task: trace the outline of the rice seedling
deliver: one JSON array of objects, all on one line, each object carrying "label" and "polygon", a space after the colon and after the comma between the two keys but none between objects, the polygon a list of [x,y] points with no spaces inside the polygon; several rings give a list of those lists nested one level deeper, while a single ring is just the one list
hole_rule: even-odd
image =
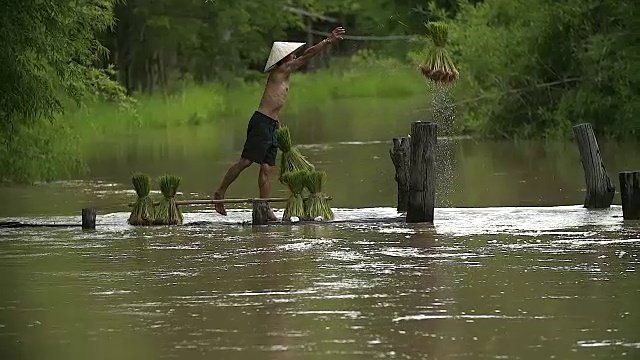
[{"label": "rice seedling", "polygon": [[283,175],[289,172],[299,170],[307,170],[309,171],[314,170],[314,166],[309,162],[305,156],[301,154],[297,148],[293,146],[291,139],[290,132],[287,126],[281,126],[276,133],[278,144],[278,146],[282,153],[281,154],[279,180],[284,183]]},{"label": "rice seedling", "polygon": [[132,177],[132,182],[135,190],[138,196],[137,200],[133,207],[132,211],[128,220],[128,223],[132,225],[152,225],[155,218],[154,214],[153,201],[149,196],[151,188],[151,179],[148,175],[141,173],[135,173]]},{"label": "rice seedling", "polygon": [[313,171],[309,171],[306,177],[305,185],[310,192],[309,196],[304,203],[305,205],[305,217],[309,219],[315,219],[320,216],[324,220],[334,220],[334,214],[328,203],[326,195],[322,191],[323,185],[326,179],[326,175],[325,171],[315,170]]},{"label": "rice seedling", "polygon": [[288,186],[291,193],[286,203],[282,221],[290,221],[292,217],[297,217],[301,219],[305,217],[305,210],[302,195],[309,172],[306,170],[297,170],[288,172],[283,175],[283,181]]},{"label": "rice seedling", "polygon": [[424,63],[420,67],[421,72],[426,78],[438,83],[448,84],[458,79],[459,73],[454,64],[445,46],[448,40],[448,26],[442,22],[430,22],[426,24],[428,37],[432,40],[433,45],[429,49]]},{"label": "rice seedling", "polygon": [[158,225],[180,225],[183,221],[183,217],[175,201],[175,196],[181,180],[181,178],[173,175],[163,175],[158,180],[163,197],[156,209],[155,214],[155,219],[154,223]]}]

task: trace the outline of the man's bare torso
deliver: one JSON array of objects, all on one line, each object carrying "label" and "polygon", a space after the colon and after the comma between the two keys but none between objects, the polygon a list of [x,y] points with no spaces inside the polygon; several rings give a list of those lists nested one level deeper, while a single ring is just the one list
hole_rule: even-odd
[{"label": "man's bare torso", "polygon": [[287,99],[289,93],[290,79],[290,72],[277,69],[274,69],[270,74],[260,103],[258,111],[274,119],[279,121],[279,114]]}]

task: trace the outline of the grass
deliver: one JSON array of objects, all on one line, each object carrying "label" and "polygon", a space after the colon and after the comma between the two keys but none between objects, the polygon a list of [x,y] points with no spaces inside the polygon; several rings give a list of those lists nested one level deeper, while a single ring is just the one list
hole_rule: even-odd
[{"label": "grass", "polygon": [[[211,122],[222,121],[226,118],[248,113],[257,109],[264,87],[267,74],[262,74],[260,78],[253,82],[242,82],[230,87],[225,87],[220,84],[203,84],[184,83],[171,93],[140,94],[133,97],[133,101],[125,106],[103,102],[89,104],[83,108],[68,112],[64,118],[71,126],[86,134],[97,134],[102,135],[127,133],[137,129],[157,129],[181,126],[194,126]],[[309,73],[297,73],[292,76],[290,97],[284,111],[294,113],[304,111],[311,107],[316,107],[337,99],[360,98],[404,98],[424,92],[424,82],[417,77],[418,71],[411,66],[390,60],[372,61],[373,62],[357,61],[339,62],[330,69]]]}]

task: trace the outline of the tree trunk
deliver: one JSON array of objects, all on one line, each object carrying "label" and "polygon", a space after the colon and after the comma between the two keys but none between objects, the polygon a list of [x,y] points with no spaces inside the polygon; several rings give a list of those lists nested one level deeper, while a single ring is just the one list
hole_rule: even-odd
[{"label": "tree trunk", "polygon": [[574,132],[579,150],[584,172],[586,185],[586,195],[584,205],[587,208],[608,208],[611,204],[615,191],[615,187],[608,176],[604,165],[602,159],[597,141],[592,128],[590,124],[580,124],[573,127]]},{"label": "tree trunk", "polygon": [[399,137],[392,139],[393,145],[390,150],[390,154],[395,170],[395,180],[397,183],[397,212],[406,212],[408,207],[409,189],[410,156],[410,137]]},{"label": "tree trunk", "polygon": [[435,191],[435,163],[437,140],[437,124],[430,122],[416,122],[412,124],[411,134],[409,198],[406,221],[409,223],[426,222],[433,223],[434,217]]},{"label": "tree trunk", "polygon": [[[314,39],[312,31],[312,21],[311,17],[307,17],[306,20],[307,42],[307,48],[312,46],[314,45],[313,43]],[[307,61],[307,71],[313,71],[315,68],[316,62],[314,58],[312,58]]]},{"label": "tree trunk", "polygon": [[623,213],[623,218],[626,220],[640,220],[640,171],[626,171],[619,174],[620,189]]},{"label": "tree trunk", "polygon": [[160,87],[163,93],[167,86],[167,82],[166,65],[164,60],[165,56],[163,51],[158,60],[158,68],[160,83]]}]

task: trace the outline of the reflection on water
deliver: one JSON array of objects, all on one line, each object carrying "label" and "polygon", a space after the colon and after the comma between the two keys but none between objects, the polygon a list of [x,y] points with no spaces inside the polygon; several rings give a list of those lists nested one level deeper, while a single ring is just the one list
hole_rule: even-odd
[{"label": "reflection on water", "polygon": [[[442,162],[450,156],[448,163],[438,164],[441,174],[437,176],[436,204],[440,207],[536,206],[570,205],[581,204],[584,199],[584,179],[577,149],[572,143],[514,142],[481,142],[471,139],[440,139],[438,155]],[[195,142],[191,154],[173,154],[165,159],[158,155],[149,154],[145,160],[122,159],[113,154],[118,151],[96,154],[92,162],[93,174],[85,181],[75,181],[29,186],[0,186],[0,200],[11,205],[0,207],[0,216],[76,215],[82,207],[95,207],[102,213],[125,211],[123,205],[135,199],[129,176],[139,169],[155,177],[169,171],[182,177],[178,199],[208,198],[231,162],[238,156],[240,150],[225,155],[211,156],[205,144]],[[300,148],[316,166],[327,171],[325,192],[333,197],[332,206],[345,208],[395,206],[396,188],[393,165],[389,157],[390,144],[385,141],[331,143],[319,145],[306,144]],[[619,145],[603,144],[601,148],[609,173],[617,187],[617,172],[633,168],[640,159],[640,151],[631,145]],[[246,170],[230,188],[228,196],[238,198],[257,196],[257,167],[253,166]],[[274,196],[287,196],[289,190],[274,180],[272,184]],[[154,184],[154,196],[159,197],[157,184]],[[618,191],[613,203],[620,204]]]},{"label": "reflection on water", "polygon": [[[78,229],[0,229],[0,260],[3,270],[1,299],[0,337],[5,358],[184,358],[335,358],[505,358],[610,359],[640,355],[638,291],[637,271],[640,260],[640,225],[622,221],[619,205],[604,211],[588,211],[579,206],[521,208],[437,208],[435,226],[403,224],[393,208],[337,209],[335,224],[253,227],[241,224],[251,216],[248,210],[233,210],[226,219],[201,210],[184,214],[188,226],[137,228],[126,225],[127,212],[99,216],[96,232],[83,232]],[[44,218],[40,221],[71,221],[77,217]]]}]

